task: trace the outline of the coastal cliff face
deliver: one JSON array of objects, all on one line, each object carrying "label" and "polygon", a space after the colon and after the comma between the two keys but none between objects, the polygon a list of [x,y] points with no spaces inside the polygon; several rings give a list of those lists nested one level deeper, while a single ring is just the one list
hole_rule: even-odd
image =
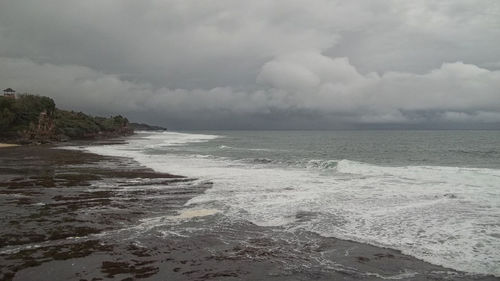
[{"label": "coastal cliff face", "polygon": [[25,94],[19,96],[15,99],[12,98],[0,97],[0,140],[18,143],[44,143],[58,141],[64,141],[74,139],[93,139],[113,137],[133,134],[133,130],[129,125],[128,119],[121,116],[112,116],[108,118],[100,117],[94,117],[83,113],[63,110],[56,108],[55,103],[51,98]]}]

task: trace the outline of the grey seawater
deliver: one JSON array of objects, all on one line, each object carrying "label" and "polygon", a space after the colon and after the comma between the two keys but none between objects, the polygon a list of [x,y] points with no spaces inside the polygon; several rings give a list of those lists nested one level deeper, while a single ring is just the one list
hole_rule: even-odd
[{"label": "grey seawater", "polygon": [[[203,237],[214,233],[229,245],[239,244],[238,248],[230,250],[237,258],[248,257],[279,262],[291,271],[343,271],[356,277],[419,280],[423,271],[414,268],[388,275],[374,270],[352,268],[332,261],[334,256],[351,256],[358,246],[354,245],[332,246],[331,238],[350,240],[396,250],[433,264],[473,274],[489,274],[500,276],[500,132],[495,131],[197,131],[187,132],[141,133],[130,139],[127,145],[93,147],[90,151],[102,154],[131,157],[144,165],[159,171],[183,175],[210,183],[212,187],[189,201],[177,217],[157,217],[145,221],[139,236],[155,233],[171,237]],[[381,253],[363,246],[355,255],[359,264],[395,253]],[[435,269],[423,269],[433,278],[460,279],[456,272]]]},{"label": "grey seawater", "polygon": [[200,143],[193,143],[175,148],[176,152],[190,154],[205,154],[234,159],[267,159],[271,162],[292,165],[296,163],[303,163],[309,160],[340,160],[344,159],[385,166],[428,165],[460,167],[492,168],[496,169],[500,168],[500,131],[458,131],[454,130],[446,131],[378,131],[195,131],[186,133],[217,135],[223,137]]}]

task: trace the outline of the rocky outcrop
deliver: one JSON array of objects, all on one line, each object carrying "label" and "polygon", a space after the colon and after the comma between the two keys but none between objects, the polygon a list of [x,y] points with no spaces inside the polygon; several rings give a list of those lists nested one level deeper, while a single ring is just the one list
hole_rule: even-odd
[{"label": "rocky outcrop", "polygon": [[27,94],[23,94],[13,99],[0,96],[0,141],[25,144],[32,143],[45,143],[49,142],[82,139],[100,139],[128,135],[133,134],[133,128],[130,127],[128,119],[122,116],[100,117],[96,117],[85,114],[81,112],[67,111],[56,108],[55,103],[51,98]]},{"label": "rocky outcrop", "polygon": [[167,129],[167,128],[159,126],[150,125],[142,123],[129,123],[130,127],[138,131],[166,131]]},{"label": "rocky outcrop", "polygon": [[47,143],[52,141],[59,140],[59,136],[57,134],[55,123],[53,117],[52,119],[46,111],[42,111],[39,116],[37,124],[31,123],[29,129],[23,132],[21,140],[22,143],[33,143],[31,142]]}]

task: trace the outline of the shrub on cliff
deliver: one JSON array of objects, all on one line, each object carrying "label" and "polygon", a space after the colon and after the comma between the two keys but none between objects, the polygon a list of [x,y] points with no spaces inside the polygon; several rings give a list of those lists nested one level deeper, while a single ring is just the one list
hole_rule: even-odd
[{"label": "shrub on cliff", "polygon": [[128,127],[128,120],[120,115],[108,118],[100,117],[93,117],[80,112],[67,111],[56,109],[55,119],[57,131],[60,134],[74,139],[89,138],[93,138],[99,135],[105,135],[118,134],[131,133]]},{"label": "shrub on cliff", "polygon": [[55,102],[50,98],[26,94],[22,94],[15,99],[4,97],[0,97],[0,136],[12,136],[29,129],[33,124],[37,124],[40,113],[45,112],[48,116],[52,116],[55,110]]},{"label": "shrub on cliff", "polygon": [[4,134],[8,132],[10,128],[16,117],[16,115],[13,109],[13,105],[15,101],[9,98],[0,97],[0,134]]},{"label": "shrub on cliff", "polygon": [[100,127],[96,123],[93,118],[83,113],[79,112],[67,111],[57,109],[55,115],[55,119],[56,129],[57,133],[66,136],[70,138],[86,138],[91,137],[99,133]]},{"label": "shrub on cliff", "polygon": [[128,119],[123,117],[120,115],[116,116],[107,118],[99,117],[94,117],[95,121],[102,131],[113,131],[118,130],[124,127],[128,126]]}]

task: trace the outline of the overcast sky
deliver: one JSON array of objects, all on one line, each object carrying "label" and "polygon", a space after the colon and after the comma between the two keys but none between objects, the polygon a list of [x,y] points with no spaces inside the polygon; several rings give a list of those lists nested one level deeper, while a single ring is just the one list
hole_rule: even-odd
[{"label": "overcast sky", "polygon": [[273,0],[238,1],[234,0],[90,0],[80,1],[58,0],[1,0],[0,5],[0,87],[53,97],[59,107],[101,115],[122,114],[133,120],[163,125],[175,129],[301,129],[376,128],[500,128],[500,1],[496,0]]}]

